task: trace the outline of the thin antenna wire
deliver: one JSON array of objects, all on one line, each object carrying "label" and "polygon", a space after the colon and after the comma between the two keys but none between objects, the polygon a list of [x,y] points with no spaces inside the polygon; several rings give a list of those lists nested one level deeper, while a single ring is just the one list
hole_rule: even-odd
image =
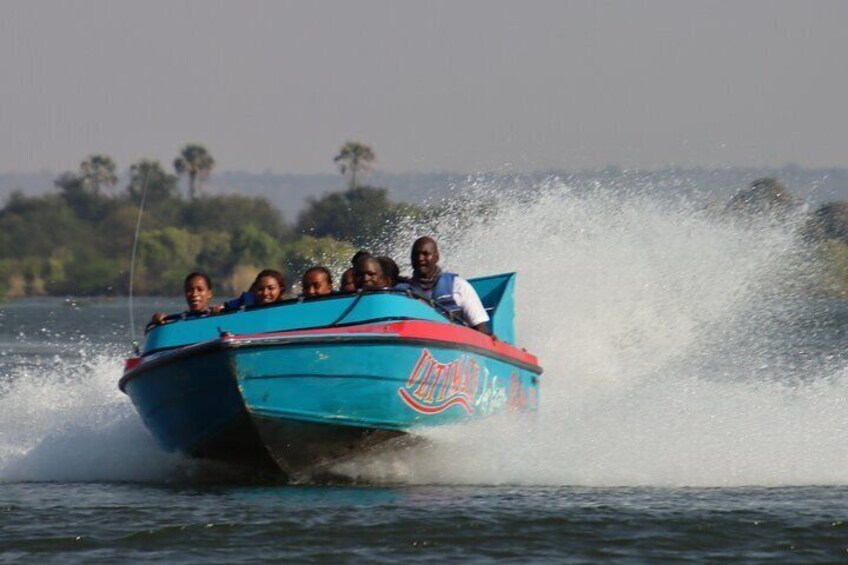
[{"label": "thin antenna wire", "polygon": [[149,166],[146,171],[142,189],[142,193],[136,225],[132,250],[129,280],[128,297],[130,328],[133,350],[135,354],[139,353],[138,344],[135,333],[135,323],[133,301],[135,263],[141,222],[146,199],[146,194],[149,176]]}]

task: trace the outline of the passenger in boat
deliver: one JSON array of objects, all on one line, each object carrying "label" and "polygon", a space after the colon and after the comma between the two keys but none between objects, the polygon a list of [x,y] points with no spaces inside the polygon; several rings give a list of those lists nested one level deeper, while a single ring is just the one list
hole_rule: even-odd
[{"label": "passenger in boat", "polygon": [[373,255],[368,251],[363,249],[359,249],[351,258],[351,263],[352,267],[355,267],[357,263],[360,259],[364,257],[369,257]]},{"label": "passenger in boat", "polygon": [[405,282],[405,279],[401,280],[399,268],[395,261],[391,257],[385,256],[380,256],[376,258],[380,263],[384,274],[386,286],[392,287],[401,282]]},{"label": "passenger in boat", "polygon": [[306,271],[302,278],[302,294],[307,297],[313,297],[327,295],[332,293],[332,274],[325,266],[315,266]]},{"label": "passenger in boat", "polygon": [[270,269],[265,269],[258,274],[251,286],[249,291],[242,293],[239,297],[225,302],[223,309],[229,310],[238,309],[242,307],[260,305],[272,304],[283,300],[286,289],[286,282],[285,277],[281,272]]},{"label": "passenger in boat", "polygon": [[370,255],[364,255],[359,258],[354,268],[354,276],[356,288],[357,289],[384,288],[388,286],[384,274],[382,265],[378,259]]},{"label": "passenger in boat", "polygon": [[360,249],[355,253],[351,259],[351,268],[348,269],[342,274],[340,282],[339,290],[343,292],[355,292],[357,288],[355,280],[355,268],[356,264],[362,257],[371,256],[370,252]]},{"label": "passenger in boat", "polygon": [[351,267],[344,272],[341,277],[340,283],[339,290],[343,292],[356,292],[356,286],[354,272],[354,268]]},{"label": "passenger in boat", "polygon": [[210,278],[207,274],[200,272],[191,272],[184,280],[184,294],[188,308],[184,313],[167,315],[163,313],[155,313],[152,317],[149,325],[159,325],[170,320],[191,317],[197,317],[207,315],[212,313],[209,303],[213,296],[212,283]]},{"label": "passenger in boat", "polygon": [[285,277],[281,272],[270,269],[265,269],[258,274],[252,286],[252,289],[256,297],[256,303],[262,305],[275,303],[283,300],[286,289],[286,282]]},{"label": "passenger in boat", "polygon": [[397,289],[410,289],[432,299],[452,312],[459,311],[470,327],[488,335],[492,334],[488,324],[490,319],[477,293],[468,281],[454,273],[442,272],[438,264],[440,258],[436,240],[425,236],[416,240],[413,245],[411,255],[413,275],[407,282],[397,285]]}]

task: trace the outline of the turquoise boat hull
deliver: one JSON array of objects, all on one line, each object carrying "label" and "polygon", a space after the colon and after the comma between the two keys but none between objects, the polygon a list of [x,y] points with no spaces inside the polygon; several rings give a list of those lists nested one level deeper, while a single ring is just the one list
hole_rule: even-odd
[{"label": "turquoise boat hull", "polygon": [[[423,428],[458,423],[510,410],[531,411],[538,407],[540,368],[534,356],[506,342],[450,322],[431,305],[401,293],[379,292],[286,303],[280,306],[179,322],[156,328],[149,333],[142,356],[129,363],[120,385],[136,406],[146,426],[165,448],[192,455],[277,470],[294,477],[319,470],[337,461]],[[493,325],[498,328],[498,308],[513,283],[513,275],[503,275],[498,303],[491,307]],[[511,328],[512,314],[503,310]]]}]

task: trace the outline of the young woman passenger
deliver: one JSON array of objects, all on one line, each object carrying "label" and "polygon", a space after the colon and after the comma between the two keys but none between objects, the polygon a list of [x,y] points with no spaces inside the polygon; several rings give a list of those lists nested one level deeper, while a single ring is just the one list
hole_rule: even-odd
[{"label": "young woman passenger", "polygon": [[199,317],[212,313],[209,303],[213,296],[212,283],[210,278],[207,274],[200,272],[191,272],[184,280],[184,294],[188,309],[180,314],[175,314],[167,315],[163,313],[155,313],[151,319],[150,324],[160,325],[166,321],[172,319],[191,317]]},{"label": "young woman passenger", "polygon": [[227,301],[224,305],[224,309],[229,310],[240,308],[244,306],[267,305],[282,301],[286,290],[286,282],[285,277],[281,272],[270,269],[265,269],[257,275],[248,292],[244,292],[237,298]]},{"label": "young woman passenger", "polygon": [[332,274],[326,267],[320,266],[315,266],[306,271],[302,278],[302,292],[304,296],[309,297],[323,296],[332,293]]},{"label": "young woman passenger", "polygon": [[255,294],[257,304],[270,304],[282,301],[286,290],[286,283],[285,276],[280,272],[275,270],[267,269],[260,272],[257,276],[251,288]]}]

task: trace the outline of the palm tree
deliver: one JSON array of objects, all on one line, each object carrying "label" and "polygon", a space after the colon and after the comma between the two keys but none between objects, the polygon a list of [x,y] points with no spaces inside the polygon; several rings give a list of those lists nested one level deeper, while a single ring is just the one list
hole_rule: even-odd
[{"label": "palm tree", "polygon": [[357,176],[365,176],[372,168],[372,164],[376,159],[373,151],[369,146],[359,142],[348,141],[339,149],[339,154],[335,156],[334,160],[338,165],[341,173],[347,177],[349,188],[353,189],[357,187]]},{"label": "palm tree", "polygon": [[110,157],[102,154],[95,154],[89,156],[80,163],[80,172],[78,177],[84,188],[91,188],[95,195],[99,196],[101,186],[114,187],[117,183],[116,164]]},{"label": "palm tree", "polygon": [[178,175],[187,174],[189,181],[189,196],[191,199],[195,198],[197,183],[198,180],[202,182],[208,178],[215,164],[215,162],[204,146],[197,144],[187,144],[181,151],[179,156],[174,160],[174,168]]}]

